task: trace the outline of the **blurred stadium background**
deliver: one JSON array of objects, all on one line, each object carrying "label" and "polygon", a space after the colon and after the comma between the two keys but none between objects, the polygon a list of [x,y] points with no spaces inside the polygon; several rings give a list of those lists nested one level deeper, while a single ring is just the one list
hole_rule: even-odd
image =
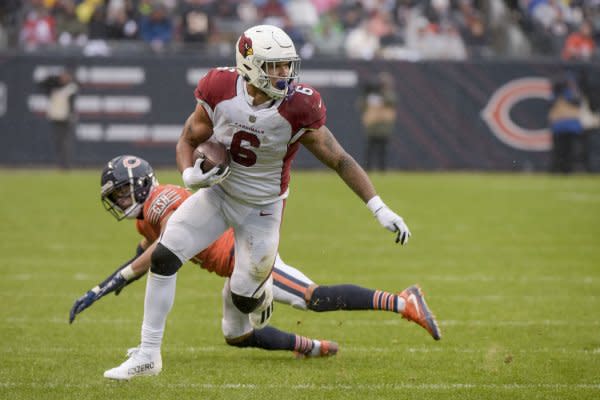
[{"label": "blurred stadium background", "polygon": [[[547,118],[552,81],[567,67],[575,71],[581,82],[586,134],[578,155],[587,154],[587,164],[577,163],[575,169],[600,171],[600,67],[596,43],[600,35],[600,2],[555,0],[506,1],[466,0],[393,1],[287,0],[217,1],[209,0],[4,0],[0,6],[0,164],[7,166],[53,165],[57,161],[50,127],[44,116],[49,99],[40,84],[44,79],[65,69],[72,71],[80,86],[75,106],[78,115],[74,161],[76,166],[97,166],[116,154],[126,152],[142,155],[156,165],[173,165],[172,145],[180,133],[182,123],[194,105],[193,88],[208,67],[233,65],[233,45],[241,30],[261,22],[282,26],[293,38],[303,58],[301,81],[319,88],[328,106],[328,124],[351,154],[364,163],[365,135],[361,127],[357,98],[380,72],[390,72],[397,97],[397,122],[389,146],[390,168],[408,170],[468,170],[547,171],[552,143]],[[315,168],[319,163],[303,152],[297,160],[296,167]]]}]

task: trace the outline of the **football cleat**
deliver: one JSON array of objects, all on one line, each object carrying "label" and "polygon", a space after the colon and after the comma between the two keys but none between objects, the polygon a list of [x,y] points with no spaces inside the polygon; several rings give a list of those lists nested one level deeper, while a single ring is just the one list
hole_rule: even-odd
[{"label": "football cleat", "polygon": [[339,345],[335,342],[326,340],[321,340],[318,349],[314,348],[310,351],[306,353],[295,352],[296,358],[304,358],[325,357],[329,357],[334,356],[338,353],[339,349]]},{"label": "football cleat", "polygon": [[140,348],[137,347],[129,349],[127,353],[128,359],[119,366],[111,369],[104,372],[104,377],[106,378],[118,380],[128,380],[134,377],[157,375],[162,371],[162,361],[160,352],[153,354],[142,352]]},{"label": "football cleat", "polygon": [[416,285],[414,285],[402,291],[399,295],[405,302],[405,307],[401,317],[416,323],[428,331],[431,336],[436,340],[441,340],[441,332],[434,315],[427,306],[424,296],[420,287]]}]

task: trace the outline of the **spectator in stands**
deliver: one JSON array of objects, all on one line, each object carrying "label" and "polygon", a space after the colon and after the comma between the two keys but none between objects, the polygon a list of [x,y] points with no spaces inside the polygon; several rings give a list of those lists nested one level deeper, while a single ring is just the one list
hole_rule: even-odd
[{"label": "spectator in stands", "polygon": [[315,51],[320,55],[339,56],[342,54],[345,37],[345,32],[337,14],[333,12],[327,12],[322,14],[318,23],[309,35],[311,41],[315,46]]},{"label": "spectator in stands", "polygon": [[152,49],[158,52],[163,51],[173,38],[173,24],[165,6],[161,3],[157,3],[152,8],[148,16],[142,16],[140,24],[140,36],[145,42],[149,43]]},{"label": "spectator in stands", "polygon": [[181,30],[183,42],[188,43],[207,43],[213,29],[211,16],[215,13],[216,6],[213,1],[201,0],[186,0],[181,4],[179,13],[181,17]]},{"label": "spectator in stands", "polygon": [[78,19],[75,10],[76,6],[74,0],[57,0],[52,10],[54,16],[56,21],[56,29],[58,37],[58,43],[62,46],[66,47],[75,44],[80,46],[84,45],[87,40],[87,26]]},{"label": "spectator in stands", "polygon": [[346,56],[353,59],[358,59],[371,60],[376,57],[381,47],[379,38],[373,30],[373,27],[366,18],[359,26],[349,31],[346,37],[344,46],[345,48]]},{"label": "spectator in stands", "polygon": [[559,53],[563,42],[569,30],[569,24],[574,22],[572,11],[569,6],[558,0],[530,0],[524,1],[522,6],[525,11],[525,15],[531,23],[530,32],[531,39],[534,44],[534,48],[540,53],[546,55],[555,55]]},{"label": "spectator in stands", "polygon": [[274,19],[282,19],[287,16],[285,9],[283,5],[280,1],[276,0],[267,0],[258,8],[260,17],[263,19],[271,18]]},{"label": "spectator in stands", "polygon": [[580,25],[578,30],[569,34],[562,49],[561,56],[564,61],[589,61],[595,51],[596,47],[592,34],[592,27],[590,21],[584,20]]},{"label": "spectator in stands", "polygon": [[249,26],[256,25],[259,20],[259,12],[257,7],[252,0],[243,0],[239,2],[237,8],[236,13],[238,17],[245,25]]},{"label": "spectator in stands", "polygon": [[423,59],[443,59],[464,60],[467,56],[466,48],[458,30],[453,24],[445,23],[440,24],[435,22],[430,22],[426,17],[419,17],[416,21],[410,24],[408,29],[413,29],[414,33],[406,37],[411,38],[407,42],[409,48],[416,50]]},{"label": "spectator in stands", "polygon": [[458,30],[468,50],[470,56],[480,57],[486,55],[489,48],[489,41],[487,29],[483,16],[475,7],[472,0],[460,0],[458,4],[458,9],[454,12],[453,19],[457,24]]},{"label": "spectator in stands", "polygon": [[24,6],[20,0],[4,0],[0,2],[0,49],[14,47],[20,28],[19,19],[20,9]]},{"label": "spectator in stands", "polygon": [[103,0],[83,0],[77,2],[76,13],[80,21],[86,24],[89,23],[93,15],[97,8],[103,6]]},{"label": "spectator in stands", "polygon": [[49,11],[44,5],[43,0],[31,0],[25,11],[25,19],[20,30],[19,41],[23,48],[27,51],[34,51],[42,47],[56,43],[56,22],[54,17],[50,15]]},{"label": "spectator in stands", "polygon": [[48,103],[46,115],[51,124],[54,137],[58,166],[62,169],[70,169],[72,162],[73,145],[74,135],[74,129],[77,118],[75,106],[75,97],[78,91],[78,86],[71,71],[66,68],[63,72],[57,75],[51,75],[40,82],[41,88],[45,91],[48,96]]},{"label": "spectator in stands", "polygon": [[575,74],[571,71],[567,71],[552,82],[552,94],[551,105],[548,116],[553,139],[553,144],[550,171],[556,173],[569,173],[573,170],[575,159],[575,147],[579,137],[582,133],[583,129],[580,119],[581,107],[581,96],[580,89]]},{"label": "spectator in stands", "polygon": [[88,23],[88,42],[84,48],[84,54],[88,56],[109,56],[111,52],[111,49],[107,42],[109,38],[109,28],[106,22],[106,10],[104,6],[98,6],[93,10]]},{"label": "spectator in stands", "polygon": [[319,16],[315,7],[310,0],[289,0],[285,6],[286,12],[292,24],[307,33],[311,28],[317,24],[319,20]]},{"label": "spectator in stands", "polygon": [[133,40],[137,38],[138,32],[138,24],[136,20],[133,5],[129,2],[127,3],[121,0],[117,1],[113,0],[108,5],[106,19],[107,35],[109,40]]},{"label": "spectator in stands", "polygon": [[374,78],[366,81],[359,104],[362,114],[362,121],[364,132],[367,138],[366,165],[366,170],[378,169],[384,172],[387,168],[387,149],[390,138],[394,131],[396,119],[396,108],[397,100],[394,87],[394,80],[392,75],[386,72],[381,72]]}]

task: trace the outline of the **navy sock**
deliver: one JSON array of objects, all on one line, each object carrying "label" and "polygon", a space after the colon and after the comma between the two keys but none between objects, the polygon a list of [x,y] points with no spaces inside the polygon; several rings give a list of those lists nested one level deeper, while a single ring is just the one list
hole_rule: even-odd
[{"label": "navy sock", "polygon": [[319,286],[315,288],[308,303],[308,309],[319,312],[341,310],[377,310],[396,311],[397,305],[396,295],[382,291],[369,289],[354,285],[337,285],[333,286]]},{"label": "navy sock", "polygon": [[269,350],[282,350],[297,351],[303,353],[305,353],[311,350],[313,346],[313,341],[308,338],[290,333],[284,332],[276,328],[269,326],[258,330],[254,330],[249,336],[242,341],[230,344],[237,347],[254,347]]}]

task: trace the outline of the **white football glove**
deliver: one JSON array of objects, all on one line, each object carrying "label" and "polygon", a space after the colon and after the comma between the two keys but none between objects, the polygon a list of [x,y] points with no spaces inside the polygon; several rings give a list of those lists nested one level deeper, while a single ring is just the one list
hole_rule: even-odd
[{"label": "white football glove", "polygon": [[401,217],[394,212],[387,206],[383,202],[379,196],[374,196],[367,204],[367,206],[382,226],[392,232],[397,233],[396,239],[396,243],[403,245],[407,243],[411,235],[409,228],[405,223],[402,217]]},{"label": "white football glove", "polygon": [[202,158],[198,158],[193,166],[185,169],[182,174],[182,179],[185,186],[193,190],[212,186],[224,180],[228,176],[231,171],[228,165],[225,170],[219,173],[219,167],[215,166],[210,170],[205,173],[202,171],[201,166],[204,159]]}]

